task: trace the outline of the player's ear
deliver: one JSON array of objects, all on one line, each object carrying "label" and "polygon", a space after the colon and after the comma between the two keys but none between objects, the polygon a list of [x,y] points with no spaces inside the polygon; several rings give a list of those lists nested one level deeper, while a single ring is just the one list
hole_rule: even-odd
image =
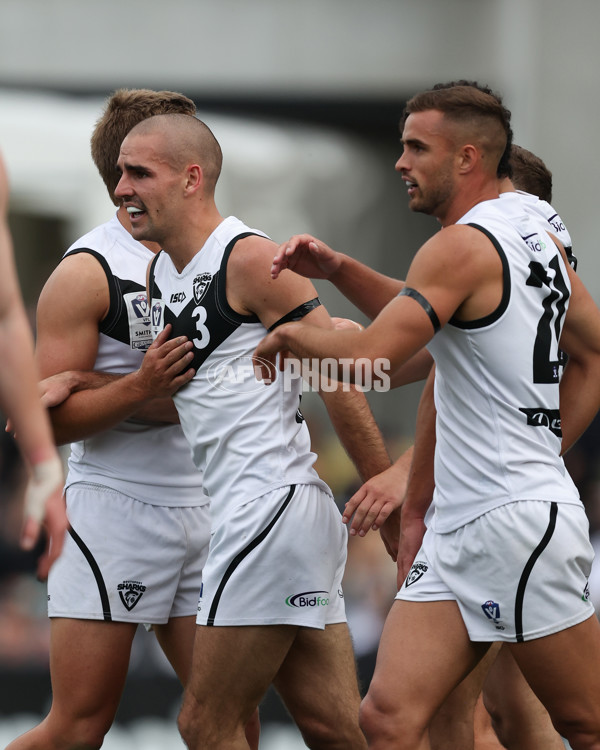
[{"label": "player's ear", "polygon": [[461,173],[465,174],[471,171],[477,162],[481,157],[479,150],[474,146],[470,144],[466,144],[460,149],[459,156],[459,168]]},{"label": "player's ear", "polygon": [[195,192],[202,187],[204,179],[203,178],[203,170],[198,164],[192,164],[187,168],[185,186],[185,191],[191,193]]}]

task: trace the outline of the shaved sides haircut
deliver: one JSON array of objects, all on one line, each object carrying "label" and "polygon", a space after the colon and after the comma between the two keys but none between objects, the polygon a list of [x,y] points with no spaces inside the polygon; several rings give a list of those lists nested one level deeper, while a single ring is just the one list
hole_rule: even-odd
[{"label": "shaved sides haircut", "polygon": [[107,99],[104,112],[97,122],[91,138],[91,151],[93,160],[105,184],[114,205],[119,206],[119,200],[115,198],[114,191],[120,179],[116,166],[122,141],[132,128],[142,121],[152,116],[173,113],[196,117],[196,104],[182,93],[170,91],[156,91],[148,89],[121,89],[117,90]]}]

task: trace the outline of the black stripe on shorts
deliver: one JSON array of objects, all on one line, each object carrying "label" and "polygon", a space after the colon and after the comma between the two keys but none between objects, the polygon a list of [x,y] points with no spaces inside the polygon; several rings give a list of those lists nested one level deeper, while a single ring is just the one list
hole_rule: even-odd
[{"label": "black stripe on shorts", "polygon": [[72,527],[69,527],[69,533],[79,548],[88,562],[98,586],[98,591],[102,606],[104,621],[112,621],[112,616],[109,599],[105,583],[99,567],[92,553]]},{"label": "black stripe on shorts", "polygon": [[295,491],[296,485],[291,485],[288,493],[280,508],[264,530],[241,551],[236,556],[229,565],[219,585],[216,593],[213,599],[207,620],[207,626],[214,626],[215,615],[224,589],[228,581],[235,571],[238,566],[248,554],[264,541],[290,502]]},{"label": "black stripe on shorts", "polygon": [[558,509],[558,503],[552,502],[550,506],[550,512],[549,523],[542,539],[532,554],[525,566],[518,585],[515,603],[515,626],[517,642],[524,642],[523,629],[523,606],[526,586],[531,573],[535,564],[550,541],[556,528],[556,521]]}]

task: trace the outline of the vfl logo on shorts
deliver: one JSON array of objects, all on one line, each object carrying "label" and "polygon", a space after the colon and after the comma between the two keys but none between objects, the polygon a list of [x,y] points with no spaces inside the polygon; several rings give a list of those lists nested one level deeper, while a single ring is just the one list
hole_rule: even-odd
[{"label": "vfl logo on shorts", "polygon": [[[286,605],[288,606],[300,608],[325,606],[329,605],[328,591],[309,591],[289,596],[285,601]],[[320,596],[323,594],[327,596]]]},{"label": "vfl logo on shorts", "polygon": [[140,581],[124,581],[117,586],[117,588],[121,601],[128,611],[131,611],[138,603],[146,589],[146,587]]},{"label": "vfl logo on shorts", "polygon": [[405,588],[415,583],[422,578],[422,576],[426,573],[428,569],[428,565],[422,562],[416,561],[412,566],[405,580]]},{"label": "vfl logo on shorts", "polygon": [[500,630],[504,630],[505,628],[501,621],[500,610],[499,604],[491,600],[489,600],[482,604],[481,606],[484,613],[488,619],[494,622],[496,629]]}]

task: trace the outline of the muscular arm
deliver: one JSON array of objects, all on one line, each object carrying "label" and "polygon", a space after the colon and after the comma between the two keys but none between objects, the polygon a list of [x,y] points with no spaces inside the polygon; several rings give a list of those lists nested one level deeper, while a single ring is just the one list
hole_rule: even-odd
[{"label": "muscular arm", "polygon": [[341,253],[336,252],[324,243],[310,235],[303,234],[295,236],[279,247],[272,263],[271,274],[275,279],[286,268],[308,278],[327,279],[368,317],[373,320],[388,302],[397,295],[404,285],[403,281],[395,280],[376,271],[354,259]]},{"label": "muscular arm", "polygon": [[[468,320],[483,317],[496,308],[501,298],[502,290],[501,262],[490,241],[477,235],[477,230],[466,226],[454,225],[445,228],[432,237],[419,251],[412,262],[405,285],[416,290],[430,303],[442,327],[454,315]],[[271,361],[276,352],[288,350],[300,358],[332,358],[338,361],[345,359],[355,362],[362,358],[372,362],[389,360],[391,373],[395,373],[427,344],[435,332],[432,319],[418,301],[409,296],[395,296],[384,308],[371,324],[363,331],[317,329],[304,323],[290,323],[280,327],[267,336],[256,350],[256,356]],[[348,374],[351,381],[355,375],[352,365],[337,374],[339,378]]]},{"label": "muscular arm", "polygon": [[[45,378],[66,371],[83,372],[92,370],[97,356],[99,337],[99,324],[108,309],[109,295],[107,281],[101,266],[93,257],[83,253],[66,258],[61,262],[44,287],[38,305],[38,326],[37,359],[41,375]],[[168,343],[166,330],[148,350],[140,369],[109,381],[101,387],[93,387],[73,392],[68,398],[50,411],[56,441],[60,444],[81,439],[111,427],[136,413],[155,398],[168,396],[189,379],[190,343],[178,339]]]},{"label": "muscular arm", "polygon": [[401,512],[400,534],[398,558],[398,587],[402,583],[408,572],[420,547],[425,530],[424,519],[433,497],[434,483],[434,456],[436,439],[435,428],[436,414],[433,393],[435,371],[432,370],[425,385],[418,408],[415,434],[415,441],[404,502]]},{"label": "muscular arm", "polygon": [[[286,272],[277,280],[270,279],[269,271],[274,248],[273,243],[262,238],[252,237],[238,243],[229,260],[227,278],[227,292],[229,303],[244,314],[255,313],[267,328],[293,309],[317,296],[313,284],[299,275]],[[331,392],[319,391],[340,441],[355,465],[360,477],[365,480],[389,467],[390,461],[383,439],[371,412],[364,393],[354,388],[347,389],[337,388]],[[324,306],[318,306],[303,318],[313,327],[331,329],[333,324]]]},{"label": "muscular arm", "polygon": [[[65,371],[44,379],[39,383],[39,387],[42,403],[48,408],[57,406],[67,399],[71,394],[84,390],[101,388],[125,376],[121,374],[92,371]],[[171,397],[155,398],[138,408],[127,421],[151,425],[176,424],[180,421],[175,407]]]},{"label": "muscular arm", "polygon": [[600,379],[597,375],[600,371],[600,311],[580,279],[567,263],[567,269],[572,286],[571,297],[559,345],[568,355],[568,361],[560,383],[560,409],[562,429],[562,454],[566,453],[586,429],[600,408]]}]

